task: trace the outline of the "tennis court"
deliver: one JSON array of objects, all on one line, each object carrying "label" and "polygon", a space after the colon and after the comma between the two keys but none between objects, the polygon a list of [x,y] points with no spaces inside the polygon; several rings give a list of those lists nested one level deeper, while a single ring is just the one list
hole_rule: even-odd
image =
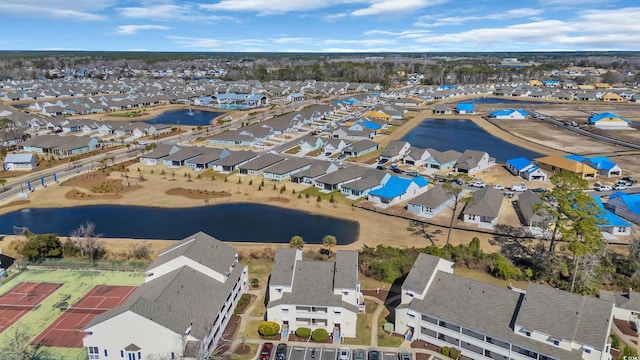
[{"label": "tennis court", "polygon": [[88,293],[69,308],[60,316],[45,330],[34,339],[31,343],[47,346],[73,348],[83,348],[82,340],[86,333],[82,331],[84,326],[90,322],[94,317],[107,311],[123,303],[135,290],[137,286],[124,286],[98,285],[91,289]]},{"label": "tennis court", "polygon": [[6,293],[0,296],[0,333],[4,331],[28,312],[35,308],[48,296],[63,284],[51,283],[20,282]]}]

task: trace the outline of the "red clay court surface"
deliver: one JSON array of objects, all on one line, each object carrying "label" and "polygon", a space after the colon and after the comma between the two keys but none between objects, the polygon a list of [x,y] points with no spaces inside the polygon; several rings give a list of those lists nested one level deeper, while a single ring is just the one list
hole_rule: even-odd
[{"label": "red clay court surface", "polygon": [[[48,296],[58,289],[63,284],[53,283],[41,283],[23,282],[16,285],[6,293],[0,296],[0,333],[17,321],[26,313],[34,308]],[[15,308],[10,307],[15,306]]]},{"label": "red clay court surface", "polygon": [[109,310],[123,303],[135,290],[137,286],[121,286],[99,285],[94,288],[59,317],[45,330],[36,337],[31,344],[40,344],[46,346],[74,348],[83,348],[82,338],[87,334],[82,331],[83,327],[91,321],[96,316]]}]

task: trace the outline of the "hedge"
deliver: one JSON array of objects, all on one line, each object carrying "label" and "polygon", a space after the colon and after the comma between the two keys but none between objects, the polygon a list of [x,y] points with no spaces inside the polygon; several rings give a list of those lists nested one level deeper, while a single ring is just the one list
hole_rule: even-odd
[{"label": "hedge", "polygon": [[317,328],[319,329],[316,329],[312,332],[311,337],[314,342],[324,342],[328,339],[329,335],[327,331],[326,330],[322,328]]},{"label": "hedge", "polygon": [[295,332],[296,336],[300,338],[304,338],[306,339],[310,337],[311,336],[311,332],[310,328],[300,327],[301,328],[297,328]]},{"label": "hedge", "polygon": [[279,333],[280,327],[278,323],[271,321],[264,321],[259,325],[258,332],[261,336],[273,336]]}]

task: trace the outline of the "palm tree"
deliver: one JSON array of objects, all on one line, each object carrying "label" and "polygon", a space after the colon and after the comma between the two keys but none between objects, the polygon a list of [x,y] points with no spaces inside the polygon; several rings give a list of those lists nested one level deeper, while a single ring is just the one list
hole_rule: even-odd
[{"label": "palm tree", "polygon": [[7,184],[7,179],[5,178],[0,178],[0,184],[2,184],[3,190],[4,191],[6,190],[5,187],[6,182]]},{"label": "palm tree", "polygon": [[323,237],[323,245],[327,250],[327,256],[330,257],[331,255],[331,249],[336,245],[337,241],[335,236],[331,235],[327,235]]},{"label": "palm tree", "polygon": [[458,174],[454,176],[449,178],[448,181],[442,184],[443,187],[446,191],[447,195],[452,196],[454,199],[453,207],[447,234],[446,243],[445,245],[449,245],[453,224],[458,206],[459,202],[460,202],[463,189],[459,183],[463,183],[469,180],[469,176],[465,174]]},{"label": "palm tree", "polygon": [[296,235],[297,236],[293,236],[290,241],[290,247],[293,248],[300,250],[302,249],[305,243],[303,237]]}]

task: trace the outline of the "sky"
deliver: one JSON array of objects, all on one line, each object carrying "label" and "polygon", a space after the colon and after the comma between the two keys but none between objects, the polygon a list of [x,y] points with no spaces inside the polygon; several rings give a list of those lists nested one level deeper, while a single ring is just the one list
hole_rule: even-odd
[{"label": "sky", "polygon": [[401,0],[192,0],[0,0],[0,21],[3,33],[0,39],[0,50],[153,51],[200,52],[514,52],[539,51],[640,51],[640,3],[636,0]]}]

